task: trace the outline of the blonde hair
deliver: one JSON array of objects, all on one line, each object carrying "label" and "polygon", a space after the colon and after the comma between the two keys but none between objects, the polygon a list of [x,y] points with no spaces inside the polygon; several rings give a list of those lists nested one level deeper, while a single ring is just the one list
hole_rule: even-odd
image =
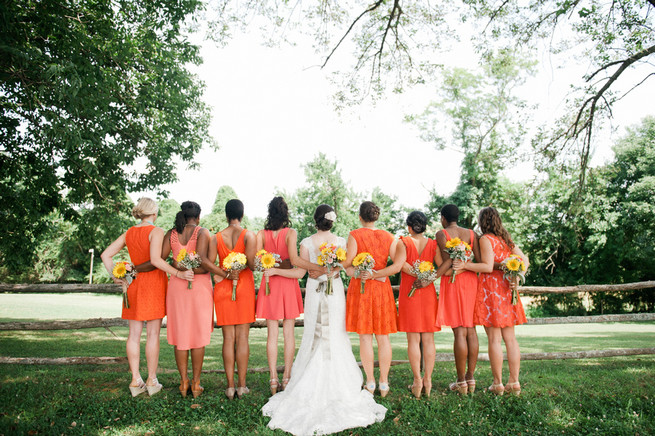
[{"label": "blonde hair", "polygon": [[132,212],[133,216],[138,219],[142,219],[148,216],[158,213],[158,208],[157,203],[153,200],[147,197],[143,197],[138,200],[137,204],[133,207]]}]

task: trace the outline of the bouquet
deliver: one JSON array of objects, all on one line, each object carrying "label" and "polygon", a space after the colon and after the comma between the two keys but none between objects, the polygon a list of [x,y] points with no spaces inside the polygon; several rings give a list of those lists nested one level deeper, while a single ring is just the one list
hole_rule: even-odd
[{"label": "bouquet", "polygon": [[[359,253],[353,260],[352,264],[355,269],[355,277],[359,277],[362,273],[366,271],[370,273],[375,265],[375,261],[370,253],[366,252]],[[365,292],[365,286],[366,280],[361,280],[361,293],[364,294]]]},{"label": "bouquet", "polygon": [[[341,266],[339,262],[345,261],[346,255],[346,250],[333,244],[329,244],[325,242],[319,246],[320,254],[317,259],[318,266],[325,266],[327,269],[327,286],[325,292],[326,296],[332,294],[333,284],[333,279],[331,276],[332,269]],[[317,288],[317,293],[321,289]]]},{"label": "bouquet", "polygon": [[[200,267],[202,262],[200,256],[194,251],[189,252],[183,247],[178,254],[176,258],[178,265],[188,270],[192,270],[196,268]],[[188,281],[188,289],[192,289],[192,281]]]},{"label": "bouquet", "polygon": [[[446,251],[449,255],[451,259],[455,260],[459,260],[463,262],[467,262],[473,259],[473,254],[471,246],[467,243],[463,241],[459,238],[453,238],[446,242]],[[456,274],[454,270],[449,283],[454,283],[455,281]]]},{"label": "bouquet", "polygon": [[[514,278],[518,278],[519,285],[525,282],[525,272],[526,270],[524,262],[520,256],[513,254],[501,262],[501,267],[504,273],[503,278],[509,281],[513,280]],[[512,291],[512,305],[516,305],[518,301],[518,291],[515,287]]]},{"label": "bouquet", "polygon": [[[281,261],[280,255],[274,253],[270,253],[263,249],[256,253],[255,262],[255,267],[257,271],[263,272],[271,268],[278,267]],[[265,290],[265,295],[270,295],[269,277],[265,276],[266,289]]]},{"label": "bouquet", "polygon": [[[222,263],[223,269],[229,272],[236,271],[240,271],[246,268],[247,262],[247,258],[244,253],[236,252],[230,252],[224,259]],[[233,280],[232,279],[233,284],[232,295],[232,301],[236,301],[236,289],[238,282],[238,278]]]},{"label": "bouquet", "polygon": [[412,285],[410,292],[408,293],[408,297],[412,297],[414,293],[417,288],[417,282],[424,281],[433,282],[437,277],[435,269],[433,263],[429,261],[424,261],[416,260],[412,267],[411,265],[410,272],[415,275],[416,275],[416,279]]},{"label": "bouquet", "polygon": [[137,272],[134,265],[131,263],[122,261],[115,264],[112,272],[113,276],[120,279],[124,278],[128,285],[122,284],[123,292],[123,303],[125,308],[128,309],[130,308],[129,303],[127,292],[128,287],[137,276]]}]

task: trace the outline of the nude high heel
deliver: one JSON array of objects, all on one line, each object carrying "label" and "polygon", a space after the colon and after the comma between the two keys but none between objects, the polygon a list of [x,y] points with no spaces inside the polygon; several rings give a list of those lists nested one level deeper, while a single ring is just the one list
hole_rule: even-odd
[{"label": "nude high heel", "polygon": [[189,390],[189,379],[185,379],[187,380],[181,380],[181,382],[179,388],[180,393],[183,398],[186,398],[187,395]]},{"label": "nude high heel", "polygon": [[250,391],[248,387],[242,386],[244,387],[237,387],[236,392],[236,394],[240,400],[243,396],[244,396],[250,393]]},{"label": "nude high heel", "polygon": [[414,380],[413,384],[408,386],[409,389],[412,393],[417,399],[420,399],[423,388],[423,381],[421,380],[420,379],[418,384],[416,380]]},{"label": "nude high heel", "polygon": [[225,390],[225,394],[227,398],[231,400],[234,398],[236,391],[237,390],[233,387],[229,387]]},{"label": "nude high heel", "polygon": [[134,386],[130,385],[129,387],[132,397],[135,397],[147,391],[147,389],[145,383],[142,379],[143,378],[139,378],[136,380],[137,386]]},{"label": "nude high heel", "polygon": [[388,383],[379,382],[379,389],[381,397],[386,397],[388,394],[390,390]]},{"label": "nude high heel", "polygon": [[458,381],[451,383],[450,382],[449,389],[451,391],[456,391],[460,394],[465,395],[468,393],[468,385],[466,381],[462,381]]},{"label": "nude high heel", "polygon": [[279,386],[279,382],[277,378],[273,379],[270,379],[269,381],[269,385],[271,393],[271,395],[275,395]]},{"label": "nude high heel", "polygon": [[505,389],[502,383],[498,383],[500,384],[493,384],[487,388],[487,391],[493,393],[497,395],[503,395],[505,391]]},{"label": "nude high heel", "polygon": [[364,389],[371,393],[372,394],[374,394],[376,386],[376,385],[375,381],[369,381],[371,382],[367,382],[364,386]]},{"label": "nude high heel", "polygon": [[157,378],[156,377],[150,380],[152,384],[146,384],[146,388],[150,397],[160,392],[163,387],[164,386],[160,383],[159,383]]},{"label": "nude high heel", "polygon": [[192,394],[194,398],[196,398],[202,394],[204,390],[204,389],[201,385],[200,387],[200,383],[199,379],[192,379],[191,388]]},{"label": "nude high heel", "polygon": [[468,393],[472,395],[475,391],[476,387],[476,383],[475,379],[467,379],[466,381],[468,389]]},{"label": "nude high heel", "polygon": [[519,382],[517,381],[518,382],[508,383],[505,386],[505,390],[508,392],[517,396],[519,396],[521,392],[521,386]]}]

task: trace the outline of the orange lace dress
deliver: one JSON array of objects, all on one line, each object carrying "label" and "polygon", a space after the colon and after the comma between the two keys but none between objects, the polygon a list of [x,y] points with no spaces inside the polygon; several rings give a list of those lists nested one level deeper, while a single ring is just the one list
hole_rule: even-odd
[{"label": "orange lace dress", "polygon": [[[516,305],[512,305],[511,291],[507,280],[503,278],[503,271],[495,270],[491,273],[481,273],[475,307],[475,324],[490,327],[497,327],[501,328],[523,324],[527,321],[520,297]],[[511,255],[511,250],[503,239],[491,234],[486,234],[482,237],[487,237],[491,244],[494,254],[494,261],[499,263]]]},{"label": "orange lace dress", "polygon": [[[265,295],[266,284],[264,278],[262,278],[256,304],[256,317],[272,320],[289,319],[294,319],[303,313],[303,303],[302,296],[298,280],[293,278],[289,278],[276,275],[269,278],[270,295]],[[280,229],[276,237],[273,231],[269,230],[264,231],[265,238],[264,249],[271,253],[275,253],[280,255],[281,260],[289,259],[288,249],[285,241],[289,228]]]},{"label": "orange lace dress", "polygon": [[[233,281],[225,279],[214,285],[214,302],[216,314],[216,324],[220,326],[251,323],[255,321],[255,288],[253,272],[247,267],[240,271],[236,291],[236,301],[232,301]],[[232,251],[241,253],[245,253],[245,236],[248,231],[244,229],[240,234],[235,246],[231,251],[225,244],[220,232],[216,234],[217,242],[217,248],[219,260],[219,266],[222,266],[222,262]]]},{"label": "orange lace dress", "polygon": [[[348,287],[346,307],[346,331],[361,334],[368,334],[385,335],[397,332],[397,314],[394,295],[388,278],[383,282],[376,280],[367,280],[365,284],[365,293],[361,295],[361,280],[357,278],[352,278]],[[390,233],[383,230],[376,229],[360,228],[349,233],[357,241],[357,253],[368,252],[373,256],[375,263],[374,269],[379,270],[386,267],[390,247],[394,239]]]},{"label": "orange lace dress", "polygon": [[[416,289],[412,297],[408,297],[412,285],[416,278],[402,271],[401,276],[398,304],[398,330],[402,332],[432,332],[441,331],[440,327],[435,325],[438,308],[438,301],[435,287],[433,283],[423,288]],[[413,266],[416,261],[428,261],[433,263],[438,246],[435,240],[429,239],[420,256],[411,237],[401,237],[401,241],[405,244],[407,255],[406,263]]]},{"label": "orange lace dress", "polygon": [[[464,271],[457,274],[454,283],[450,283],[451,276],[442,276],[440,283],[439,304],[436,323],[440,326],[450,326],[451,328],[464,327],[474,327],[474,313],[478,288],[478,277],[476,273],[471,271]],[[450,235],[444,230],[447,240],[451,239]],[[472,230],[470,230],[472,242],[475,236]]]},{"label": "orange lace dress", "polygon": [[[166,305],[167,277],[165,272],[157,269],[151,271],[138,273],[137,276],[128,288],[129,309],[122,307],[122,319],[142,321],[161,319],[166,315]],[[150,261],[150,243],[149,238],[150,232],[155,228],[154,224],[147,226],[135,226],[128,229],[125,236],[127,249],[132,263],[138,265]]]},{"label": "orange lace dress", "polygon": [[[214,325],[213,318],[213,290],[209,273],[195,275],[192,284],[192,289],[188,289],[187,281],[174,276],[170,276],[166,301],[167,313],[167,338],[170,345],[174,345],[180,350],[186,350],[204,347],[209,344]],[[176,258],[181,249],[185,248],[189,251],[195,251],[198,233],[201,228],[198,226],[185,246],[179,242],[177,230],[172,230],[170,237],[171,247],[174,259]]]}]

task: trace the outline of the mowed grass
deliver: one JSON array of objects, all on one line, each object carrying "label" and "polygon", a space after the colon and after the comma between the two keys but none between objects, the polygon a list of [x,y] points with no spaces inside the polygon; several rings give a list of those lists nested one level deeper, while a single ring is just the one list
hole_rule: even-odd
[{"label": "mowed grass", "polygon": [[[390,377],[391,392],[387,398],[375,398],[389,409],[385,421],[363,429],[352,429],[342,434],[527,434],[652,434],[655,429],[655,356],[633,356],[617,358],[548,361],[526,361],[522,363],[521,378],[524,391],[521,397],[496,397],[481,391],[492,381],[488,362],[478,362],[478,392],[465,398],[447,392],[447,386],[455,377],[454,362],[437,363],[433,379],[433,390],[431,399],[414,400],[406,388],[411,381],[411,372],[408,364],[393,366]],[[253,393],[242,400],[229,401],[222,395],[227,383],[223,374],[203,374],[204,395],[195,400],[190,397],[182,399],[177,390],[179,380],[172,352],[162,329],[159,379],[166,388],[157,396],[131,398],[127,389],[130,380],[127,364],[69,366],[39,365],[0,365],[0,434],[242,434],[283,434],[268,429],[260,410],[268,398],[268,374],[248,374],[248,383]],[[652,347],[655,339],[655,323],[611,323],[517,327],[517,335],[523,352],[592,350],[598,349]],[[18,357],[124,356],[127,328],[119,327],[107,330],[0,332],[0,355]],[[26,295],[0,294],[0,320],[5,321],[44,319],[79,319],[120,316],[120,296],[79,294],[48,295],[38,294]],[[266,367],[266,329],[251,329],[251,367]],[[221,335],[217,328],[206,351],[204,370],[222,370]],[[447,329],[435,335],[438,353],[452,353],[452,333]],[[406,359],[406,339],[404,334],[391,335],[394,359]],[[483,329],[478,329],[481,352],[486,352],[486,339]],[[358,357],[357,336],[351,336],[354,354]],[[302,336],[302,329],[296,329],[297,344]],[[145,359],[142,355],[142,374],[146,376]]]}]

